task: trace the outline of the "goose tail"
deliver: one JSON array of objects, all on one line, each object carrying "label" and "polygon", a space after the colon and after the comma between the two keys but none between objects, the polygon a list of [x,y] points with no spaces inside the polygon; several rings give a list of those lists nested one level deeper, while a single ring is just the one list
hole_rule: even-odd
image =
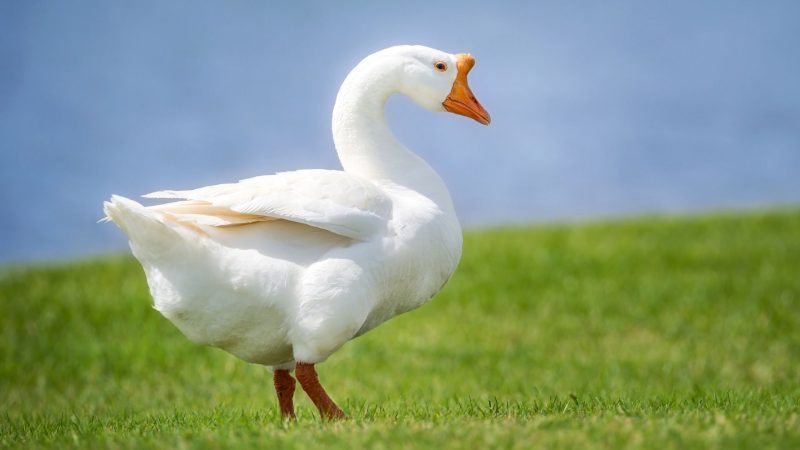
[{"label": "goose tail", "polygon": [[106,215],[100,222],[112,221],[129,237],[132,249],[138,259],[151,259],[160,255],[167,255],[174,250],[176,245],[185,242],[187,230],[183,230],[181,225],[171,222],[167,215],[147,208],[136,201],[114,194],[109,201],[104,202],[104,211]]}]

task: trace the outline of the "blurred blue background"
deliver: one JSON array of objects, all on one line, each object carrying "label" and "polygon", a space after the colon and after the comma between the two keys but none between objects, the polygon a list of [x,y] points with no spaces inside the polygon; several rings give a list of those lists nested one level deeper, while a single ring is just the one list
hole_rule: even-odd
[{"label": "blurred blue background", "polygon": [[103,200],[113,193],[134,197],[160,188],[189,188],[297,168],[338,168],[330,136],[330,114],[338,86],[352,66],[369,53],[394,44],[419,43],[452,52],[473,52],[478,62],[469,79],[473,89],[494,119],[488,128],[462,117],[428,112],[399,97],[390,100],[387,117],[401,140],[428,160],[448,182],[463,224],[469,226],[765,206],[800,203],[800,2],[638,1],[458,2],[258,2],[163,1],[97,2],[17,1],[0,4],[0,261],[64,258],[125,248],[124,235],[111,224],[97,224]]}]

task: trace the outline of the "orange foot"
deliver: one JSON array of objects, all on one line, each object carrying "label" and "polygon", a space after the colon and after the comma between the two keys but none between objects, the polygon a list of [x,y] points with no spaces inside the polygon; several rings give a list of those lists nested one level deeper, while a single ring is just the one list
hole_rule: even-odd
[{"label": "orange foot", "polygon": [[344,413],[328,395],[320,383],[315,369],[313,364],[301,363],[296,363],[295,375],[301,386],[315,405],[323,419],[336,420],[347,419]]}]

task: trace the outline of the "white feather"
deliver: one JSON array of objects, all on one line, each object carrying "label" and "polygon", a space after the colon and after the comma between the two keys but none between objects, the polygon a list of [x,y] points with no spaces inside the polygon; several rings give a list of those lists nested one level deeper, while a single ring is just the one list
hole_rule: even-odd
[{"label": "white feather", "polygon": [[[236,217],[235,213],[250,216],[250,222],[260,221],[259,218],[288,220],[323,229],[353,239],[367,239],[385,225],[391,211],[390,200],[374,183],[355,175],[340,171],[326,170],[301,170],[246,179],[236,183],[215,185],[192,190],[172,190],[155,192],[144,196],[148,198],[177,198],[191,200],[195,203],[180,202],[155,207],[162,211],[180,214],[181,210],[189,213],[181,216],[184,221],[195,219],[198,225],[230,225],[230,216]],[[204,214],[213,217],[228,216],[223,220],[204,218]],[[206,214],[200,211],[204,205],[209,207]],[[195,211],[187,211],[187,207],[197,207]]]}]

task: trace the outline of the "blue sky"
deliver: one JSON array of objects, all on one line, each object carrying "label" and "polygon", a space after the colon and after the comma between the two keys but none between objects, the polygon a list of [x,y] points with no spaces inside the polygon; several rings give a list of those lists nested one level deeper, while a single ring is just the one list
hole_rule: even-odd
[{"label": "blue sky", "polygon": [[338,86],[351,67],[367,54],[393,44],[418,43],[453,52],[472,52],[478,61],[469,79],[474,91],[493,116],[488,128],[460,117],[423,111],[404,98],[391,99],[387,118],[403,142],[426,158],[447,180],[463,223],[469,226],[767,206],[800,203],[800,26],[800,2],[624,1],[596,2],[298,2],[294,3],[173,1],[99,2],[3,2],[0,6],[0,201],[0,261],[61,258],[123,249],[126,241],[112,225],[97,225],[102,201],[113,193],[132,196],[163,188],[187,188],[291,169],[338,167],[330,136],[330,113]]}]

